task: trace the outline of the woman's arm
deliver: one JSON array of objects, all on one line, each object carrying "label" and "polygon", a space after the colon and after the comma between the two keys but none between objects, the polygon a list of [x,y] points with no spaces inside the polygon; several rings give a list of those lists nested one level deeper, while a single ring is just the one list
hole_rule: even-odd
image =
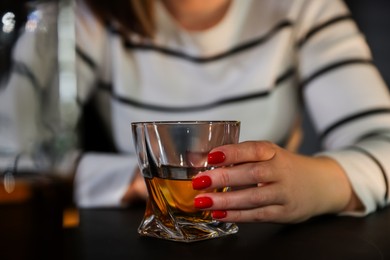
[{"label": "woman's arm", "polygon": [[[215,211],[214,217],[226,221],[251,221],[298,222],[320,214],[350,214],[364,216],[389,204],[390,161],[387,156],[390,152],[390,97],[389,92],[377,70],[373,65],[367,44],[351,18],[349,13],[342,1],[332,0],[330,1],[311,1],[298,24],[298,63],[301,80],[300,90],[306,107],[323,144],[324,151],[314,156],[304,156],[293,153],[267,142],[248,142],[214,149],[210,155],[215,156],[214,152],[222,152],[227,159],[213,162],[220,166],[234,165],[199,174],[193,183],[195,189],[205,189],[203,183],[212,188],[227,186],[234,187],[232,192],[203,194],[195,199],[195,205],[202,209]],[[212,205],[204,208],[202,202],[203,197],[211,197]],[[249,185],[250,188],[240,189]]]},{"label": "woman's arm", "polygon": [[[74,197],[76,205],[80,207],[120,207],[128,205],[139,199],[145,199],[147,195],[143,180],[139,173],[137,161],[135,154],[125,154],[117,152],[101,151],[97,152],[91,151],[86,151],[81,158],[76,171],[74,186],[75,190]],[[79,97],[81,104],[87,103],[94,94],[96,87],[99,82],[109,82],[111,69],[107,56],[108,44],[108,31],[100,21],[99,22],[82,0],[77,1],[76,16],[77,65]],[[110,109],[93,107],[98,115],[102,117],[104,126],[96,126],[88,127],[88,131],[95,131],[94,127],[109,127],[109,121],[98,112],[104,113]],[[101,140],[95,138],[94,142],[100,142]],[[93,133],[84,133],[87,135],[93,135]],[[89,124],[94,122],[88,121]]]},{"label": "woman's arm", "polygon": [[388,183],[390,167],[389,161],[386,157],[390,150],[390,97],[388,89],[373,62],[370,51],[363,36],[356,26],[343,2],[333,0],[317,6],[315,18],[311,18],[307,31],[301,35],[299,49],[299,64],[301,79],[301,87],[302,97],[325,150],[322,154],[336,161],[346,174],[357,196],[364,205],[363,215],[372,212],[388,203]]}]

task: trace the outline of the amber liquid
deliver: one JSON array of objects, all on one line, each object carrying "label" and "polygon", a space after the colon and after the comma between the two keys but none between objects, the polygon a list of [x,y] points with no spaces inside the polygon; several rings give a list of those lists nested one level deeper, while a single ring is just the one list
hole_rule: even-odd
[{"label": "amber liquid", "polygon": [[227,189],[219,190],[196,191],[192,187],[192,177],[198,173],[208,169],[204,168],[176,167],[163,166],[158,171],[153,178],[145,178],[146,184],[148,188],[149,196],[149,204],[147,209],[146,216],[154,214],[159,214],[158,218],[164,222],[172,217],[186,222],[197,223],[211,222],[212,220],[210,211],[201,211],[193,207],[195,196],[202,193],[209,192],[225,191]]}]

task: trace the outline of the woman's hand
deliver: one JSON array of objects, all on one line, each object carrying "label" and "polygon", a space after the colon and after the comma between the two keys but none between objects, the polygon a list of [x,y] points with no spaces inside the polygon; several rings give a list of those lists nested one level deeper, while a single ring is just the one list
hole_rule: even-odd
[{"label": "woman's hand", "polygon": [[221,146],[211,151],[208,158],[211,165],[220,166],[226,166],[198,174],[193,180],[193,188],[199,190],[213,188],[231,187],[232,191],[224,193],[204,193],[196,197],[194,203],[195,207],[204,210],[211,210],[214,218],[229,222],[254,222],[252,221],[286,223],[301,222],[313,216],[328,213],[337,213],[347,210],[357,210],[361,205],[353,192],[347,177],[340,166],[332,159],[325,157],[307,157],[290,152],[272,143],[264,141],[249,141],[238,144]]},{"label": "woman's hand", "polygon": [[142,202],[146,201],[148,195],[146,187],[143,176],[141,174],[139,169],[137,167],[134,177],[132,181],[128,187],[123,197],[122,198],[122,203],[126,205],[130,205],[135,204],[141,201]]}]

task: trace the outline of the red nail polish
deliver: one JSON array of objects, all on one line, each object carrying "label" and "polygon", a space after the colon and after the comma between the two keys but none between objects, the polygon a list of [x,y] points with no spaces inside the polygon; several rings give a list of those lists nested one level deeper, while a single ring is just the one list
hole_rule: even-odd
[{"label": "red nail polish", "polygon": [[199,197],[194,199],[194,207],[200,209],[208,208],[212,206],[213,204],[213,202],[211,198],[207,197]]},{"label": "red nail polish", "polygon": [[211,178],[208,176],[199,176],[201,177],[197,177],[193,179],[192,180],[192,186],[194,190],[200,190],[208,187],[211,186]]},{"label": "red nail polish", "polygon": [[224,153],[220,151],[216,151],[216,152],[209,153],[208,156],[208,163],[211,164],[218,164],[224,162],[224,161],[226,158],[225,154]]},{"label": "red nail polish", "polygon": [[225,211],[215,210],[217,211],[212,211],[212,218],[217,219],[221,219],[226,217],[227,216],[227,212]]}]

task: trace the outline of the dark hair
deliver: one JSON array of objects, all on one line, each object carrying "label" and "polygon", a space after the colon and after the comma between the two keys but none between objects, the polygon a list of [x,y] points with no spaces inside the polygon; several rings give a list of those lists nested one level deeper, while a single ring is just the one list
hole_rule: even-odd
[{"label": "dark hair", "polygon": [[155,30],[154,20],[153,3],[154,0],[84,0],[99,20],[103,23],[115,23],[122,35],[126,35],[130,33],[134,33],[145,38],[152,38],[154,34]]}]

